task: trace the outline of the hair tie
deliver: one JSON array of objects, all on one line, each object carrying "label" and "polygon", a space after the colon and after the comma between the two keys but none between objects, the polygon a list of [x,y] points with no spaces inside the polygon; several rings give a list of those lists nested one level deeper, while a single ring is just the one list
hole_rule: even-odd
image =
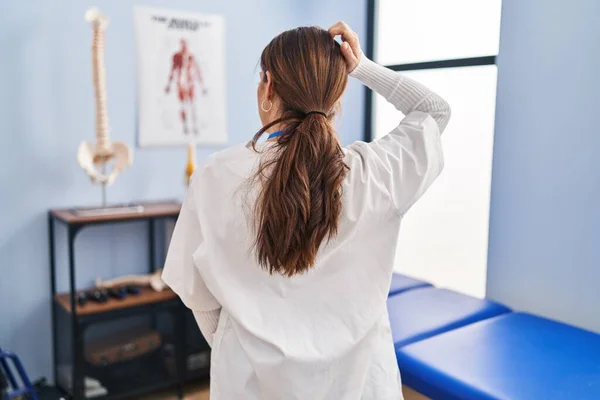
[{"label": "hair tie", "polygon": [[313,114],[319,114],[325,117],[326,118],[327,118],[327,114],[325,112],[321,111],[311,111],[304,113],[306,117],[307,116]]}]

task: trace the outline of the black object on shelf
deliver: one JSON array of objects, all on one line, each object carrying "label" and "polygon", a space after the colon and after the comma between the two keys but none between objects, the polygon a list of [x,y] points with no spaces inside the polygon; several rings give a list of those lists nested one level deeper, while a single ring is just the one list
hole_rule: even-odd
[{"label": "black object on shelf", "polygon": [[139,295],[140,293],[140,287],[138,286],[132,285],[128,285],[125,287],[125,291],[129,294],[134,295]]},{"label": "black object on shelf", "polygon": [[89,300],[87,294],[84,292],[78,292],[76,296],[77,302],[80,307],[84,306],[87,302]]},{"label": "black object on shelf", "polygon": [[117,288],[111,288],[107,289],[107,292],[110,298],[118,299],[122,299],[126,297],[127,293],[124,287],[121,287]]},{"label": "black object on shelf", "polygon": [[98,289],[87,292],[87,295],[88,299],[98,303],[104,303],[108,301],[108,294],[107,290],[103,289]]},{"label": "black object on shelf", "polygon": [[[176,385],[179,389],[179,398],[183,398],[183,382],[188,376],[186,369],[187,350],[185,313],[190,313],[170,289],[158,293],[148,288],[133,287],[117,288],[114,292],[104,291],[78,292],[75,286],[76,269],[74,255],[75,238],[84,227],[135,221],[146,221],[148,230],[149,273],[154,272],[157,262],[155,243],[155,223],[160,220],[175,220],[179,214],[180,204],[175,202],[143,204],[143,210],[137,209],[130,212],[100,213],[73,213],[71,209],[49,210],[49,251],[51,274],[53,341],[53,357],[54,377],[58,376],[59,364],[65,363],[65,358],[70,358],[71,368],[67,374],[72,385],[57,385],[61,391],[76,400],[85,399],[85,378],[91,371],[90,366],[85,360],[86,345],[84,337],[87,328],[94,324],[111,321],[117,318],[146,314],[156,318],[157,313],[165,312],[172,317],[173,331],[171,369],[173,373],[157,369],[155,375],[149,375],[144,379],[128,379],[119,384],[107,385],[108,394],[97,399],[116,399],[146,393],[151,391]],[[61,294],[57,292],[56,277],[57,273],[55,227],[60,224],[66,228],[67,261],[69,282],[69,292]]]}]

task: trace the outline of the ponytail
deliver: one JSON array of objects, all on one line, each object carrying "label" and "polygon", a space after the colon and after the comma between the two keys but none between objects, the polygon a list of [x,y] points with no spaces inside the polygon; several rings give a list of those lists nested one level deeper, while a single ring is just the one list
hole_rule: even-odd
[{"label": "ponytail", "polygon": [[270,272],[290,276],[305,272],[315,264],[317,253],[323,241],[336,237],[342,206],[342,185],[348,169],[344,162],[344,154],[330,121],[334,116],[347,83],[346,65],[338,43],[324,29],[313,27],[302,27],[281,33],[270,42],[261,54],[261,67],[263,71],[270,71],[274,92],[280,101],[281,115],[265,126],[253,137],[254,146],[265,131],[274,126],[282,131],[259,164],[254,180],[259,186],[253,217],[255,238],[254,249],[259,265]]},{"label": "ponytail", "polygon": [[[267,157],[262,161],[256,176],[260,178],[262,188],[257,199],[254,213],[256,234],[255,249],[258,263],[269,272],[290,276],[304,272],[314,265],[318,250],[322,242],[333,237],[337,234],[339,218],[342,206],[342,185],[348,168],[344,162],[344,155],[332,126],[326,117],[317,113],[313,113],[304,116],[292,115],[284,119],[291,122],[278,138],[274,158]],[[254,144],[267,127],[258,132],[254,139]]]}]

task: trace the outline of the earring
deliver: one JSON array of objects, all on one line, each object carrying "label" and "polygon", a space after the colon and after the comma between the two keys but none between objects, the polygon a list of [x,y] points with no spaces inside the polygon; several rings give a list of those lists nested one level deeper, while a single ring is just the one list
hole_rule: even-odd
[{"label": "earring", "polygon": [[261,105],[261,109],[265,112],[269,112],[272,108],[273,104],[272,101],[269,100],[269,102],[270,104],[268,109],[265,109],[264,102],[265,104],[266,99],[262,101]]}]

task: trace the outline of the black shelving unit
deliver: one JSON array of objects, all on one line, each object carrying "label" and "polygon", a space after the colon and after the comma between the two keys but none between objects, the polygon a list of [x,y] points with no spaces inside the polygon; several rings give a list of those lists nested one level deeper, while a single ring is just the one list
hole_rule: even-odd
[{"label": "black shelving unit", "polygon": [[[121,384],[106,384],[108,394],[93,399],[120,399],[169,387],[178,386],[179,398],[183,398],[183,384],[185,380],[208,375],[208,368],[204,368],[193,374],[187,371],[186,358],[189,354],[188,325],[189,312],[170,288],[158,293],[150,289],[143,289],[138,296],[129,296],[122,300],[110,300],[105,303],[97,303],[89,302],[83,306],[77,305],[76,270],[74,249],[77,236],[84,227],[139,221],[146,221],[148,233],[149,274],[156,270],[156,225],[158,221],[175,220],[179,214],[180,204],[176,202],[141,204],[142,208],[129,212],[105,213],[101,215],[80,214],[73,210],[66,209],[49,211],[49,251],[51,274],[53,341],[53,360],[54,374],[57,386],[68,396],[76,400],[85,399],[84,377],[90,368],[85,359],[85,333],[92,325],[121,319],[146,315],[151,317],[154,326],[159,315],[169,317],[171,321],[171,344],[173,351],[173,373],[158,373],[154,376],[141,373],[139,379],[129,379]],[[64,268],[64,265],[57,265],[56,254],[56,229],[59,224],[66,228],[67,264],[69,279],[69,288],[67,293],[57,293],[56,280],[57,268]],[[65,348],[70,355],[70,385],[62,384],[59,378],[59,364],[63,355],[59,353],[59,347]]]}]

